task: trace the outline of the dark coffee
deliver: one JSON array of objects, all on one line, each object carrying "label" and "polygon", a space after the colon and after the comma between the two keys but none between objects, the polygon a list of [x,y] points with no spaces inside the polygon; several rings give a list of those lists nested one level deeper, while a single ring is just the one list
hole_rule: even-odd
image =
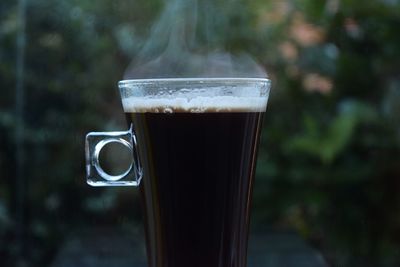
[{"label": "dark coffee", "polygon": [[239,110],[216,112],[219,110],[208,110],[202,113],[192,113],[182,110],[163,110],[171,113],[154,113],[160,110],[154,109],[131,113],[126,111],[128,123],[132,123],[136,135],[144,174],[140,187],[141,197],[144,209],[149,267],[246,267],[246,256],[251,195],[255,166],[255,161],[262,116],[262,112],[247,110]]}]

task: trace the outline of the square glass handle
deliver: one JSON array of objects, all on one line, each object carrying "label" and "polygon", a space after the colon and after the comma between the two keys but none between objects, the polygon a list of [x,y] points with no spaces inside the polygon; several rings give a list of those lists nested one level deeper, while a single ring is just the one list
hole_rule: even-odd
[{"label": "square glass handle", "polygon": [[[138,156],[136,139],[131,126],[128,131],[102,132],[91,132],[86,135],[85,147],[87,183],[92,186],[139,186],[142,176],[142,170]],[[132,157],[131,162],[127,170],[120,174],[116,175],[112,175],[106,172],[101,166],[99,158],[101,150],[110,143],[117,143],[125,147],[130,150]]]}]

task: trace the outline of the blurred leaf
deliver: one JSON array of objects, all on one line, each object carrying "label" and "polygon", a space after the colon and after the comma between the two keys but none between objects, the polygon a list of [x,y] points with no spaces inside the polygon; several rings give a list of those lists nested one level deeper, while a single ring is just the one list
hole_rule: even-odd
[{"label": "blurred leaf", "polygon": [[330,122],[324,129],[318,128],[319,124],[315,118],[309,115],[304,116],[303,124],[305,129],[303,133],[293,137],[292,139],[287,142],[286,149],[292,153],[301,152],[319,158],[324,164],[330,164],[346,148],[354,134],[356,127],[361,123],[370,121],[376,119],[376,113],[372,108],[365,104],[352,101],[346,101],[341,104],[339,114],[334,118]]}]

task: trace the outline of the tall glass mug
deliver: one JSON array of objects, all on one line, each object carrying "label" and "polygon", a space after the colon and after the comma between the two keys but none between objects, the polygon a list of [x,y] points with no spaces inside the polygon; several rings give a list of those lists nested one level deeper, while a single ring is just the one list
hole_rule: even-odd
[{"label": "tall glass mug", "polygon": [[[257,151],[262,120],[266,107],[269,93],[270,81],[266,79],[246,78],[209,78],[205,79],[170,79],[126,80],[118,82],[123,106],[129,128],[127,132],[89,133],[86,138],[87,182],[93,186],[139,186],[145,222],[148,263],[150,267],[246,267],[246,259],[251,198]],[[133,160],[128,170],[120,175],[110,175],[103,170],[99,161],[99,155],[102,148],[112,142],[120,143],[132,151]]]}]

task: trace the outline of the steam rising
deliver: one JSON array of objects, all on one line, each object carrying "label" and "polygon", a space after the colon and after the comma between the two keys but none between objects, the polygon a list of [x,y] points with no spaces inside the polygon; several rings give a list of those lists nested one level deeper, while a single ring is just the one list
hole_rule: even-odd
[{"label": "steam rising", "polygon": [[[166,7],[159,19],[152,28],[149,39],[144,45],[136,59],[132,62],[125,72],[124,79],[167,78],[222,77],[234,77],[267,78],[265,71],[251,57],[246,54],[232,55],[215,46],[217,42],[224,38],[224,19],[212,1],[182,0],[166,1]],[[215,32],[221,32],[220,36]]]}]

